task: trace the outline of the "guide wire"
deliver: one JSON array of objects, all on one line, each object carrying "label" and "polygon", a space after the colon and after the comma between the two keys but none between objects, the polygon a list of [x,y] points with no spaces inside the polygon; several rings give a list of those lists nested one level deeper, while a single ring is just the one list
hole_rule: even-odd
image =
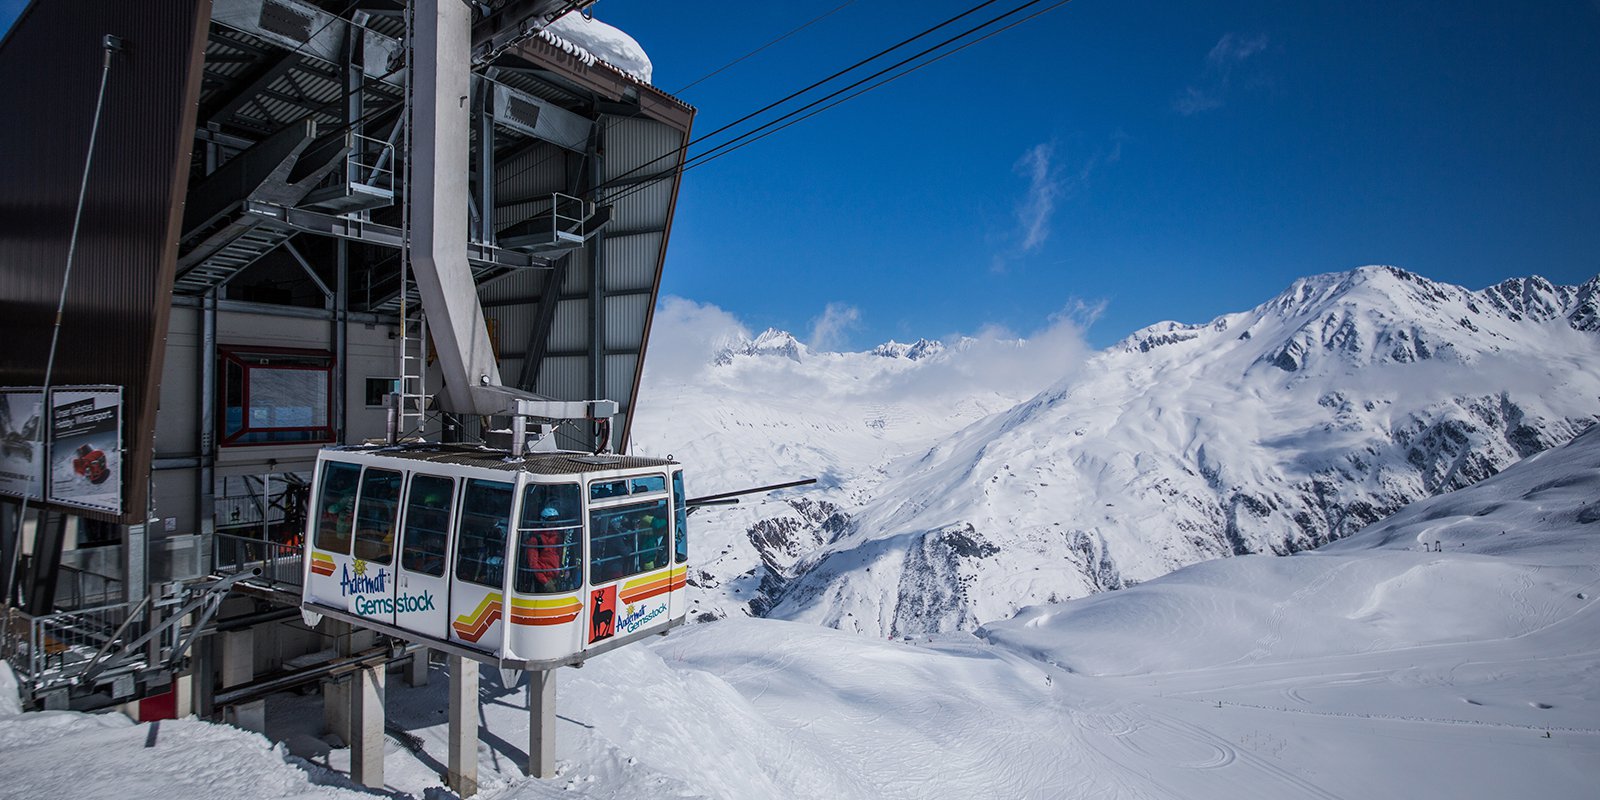
[{"label": "guide wire", "polygon": [[710,150],[691,156],[680,166],[654,178],[637,183],[616,195],[606,198],[608,202],[615,203],[647,189],[663,180],[676,177],[741,149],[789,127],[962,51],[970,47],[1023,24],[1066,4],[1069,0],[1059,0],[1046,7],[969,41],[856,91],[850,91],[958,40],[1044,0],[1033,0],[1027,3],[902,61],[741,135]]},{"label": "guide wire", "polygon": [[[39,437],[47,425],[51,411],[49,401],[54,366],[80,231],[82,214],[103,110],[103,105],[113,55],[124,47],[120,38],[107,34],[103,41],[103,59],[102,72],[95,108],[66,257],[66,261],[43,378],[41,398],[41,413],[45,416],[40,425],[35,425],[34,436]],[[30,495],[24,490],[17,517],[14,544],[4,587],[6,594],[5,602],[8,608],[12,607],[15,577],[22,549],[22,536]],[[40,491],[42,495],[44,477],[40,475]],[[43,439],[36,438],[32,444],[43,444]]]},{"label": "guide wire", "polygon": [[[936,44],[822,97],[715,147],[691,157],[684,163],[683,170],[691,169],[698,162],[708,160],[715,154],[755,135],[766,129],[779,124],[894,70],[920,59],[989,26],[1045,0],[1030,0],[1024,4]],[[907,73],[932,63],[939,59],[934,59],[915,67]],[[984,40],[980,38],[965,46]],[[962,47],[950,52],[959,52]],[[1006,30],[1003,28],[992,33]]]},{"label": "guide wire", "polygon": [[[696,137],[674,152],[678,152],[702,143],[762,114],[799,97],[862,67],[1000,1],[996,0],[986,0],[914,35],[875,53],[764,106],[701,136]],[[669,153],[643,163],[611,179],[608,183],[624,180],[669,158]],[[503,178],[507,180],[517,177],[553,159],[553,155],[537,161]],[[669,167],[665,174],[656,176],[647,183],[652,184],[661,179],[672,176],[678,167]],[[594,188],[596,193],[607,187],[604,183]],[[1031,0],[1030,5],[1042,0]]]},{"label": "guide wire", "polygon": [[713,161],[841,104],[958,53],[972,46],[1012,29],[1065,4],[1071,0],[1059,0],[1051,5],[955,48],[905,70],[836,100],[795,119],[790,120],[781,125],[715,155],[696,156],[693,163],[687,163],[679,172],[684,172]]},{"label": "guide wire", "polygon": [[672,91],[671,94],[677,95],[707,80],[789,38],[822,20],[853,4],[856,0],[847,1],[778,37],[758,47],[684,86]]}]

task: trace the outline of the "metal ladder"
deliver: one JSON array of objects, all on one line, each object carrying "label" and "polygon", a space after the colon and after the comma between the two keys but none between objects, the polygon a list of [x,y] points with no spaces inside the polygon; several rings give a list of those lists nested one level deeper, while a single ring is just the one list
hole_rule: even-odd
[{"label": "metal ladder", "polygon": [[403,289],[399,312],[399,351],[398,374],[395,399],[397,406],[395,411],[396,433],[399,439],[422,437],[429,397],[426,389],[427,353],[427,339],[426,322],[420,303],[408,303]]}]

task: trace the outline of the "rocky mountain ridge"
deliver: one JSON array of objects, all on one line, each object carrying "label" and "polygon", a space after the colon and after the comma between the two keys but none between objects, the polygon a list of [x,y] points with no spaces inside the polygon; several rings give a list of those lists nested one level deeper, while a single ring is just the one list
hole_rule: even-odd
[{"label": "rocky mountain ridge", "polygon": [[1159,324],[1137,332],[1091,360],[1083,373],[941,442],[913,461],[897,465],[852,517],[850,529],[797,564],[771,614],[885,635],[968,629],[1029,604],[1113,589],[1211,558],[1250,553],[1292,553],[1338,539],[1418,499],[1472,484],[1535,452],[1567,441],[1600,418],[1600,338],[1592,326],[1599,278],[1573,288],[1535,277],[1509,280],[1477,293],[1387,266],[1301,279],[1268,303],[1200,325]]}]

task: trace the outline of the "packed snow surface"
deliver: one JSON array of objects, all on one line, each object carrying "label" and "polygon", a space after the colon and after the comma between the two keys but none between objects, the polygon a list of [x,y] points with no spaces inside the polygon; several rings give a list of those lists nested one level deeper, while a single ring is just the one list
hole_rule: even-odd
[{"label": "packed snow surface", "polygon": [[[625,648],[559,673],[558,778],[532,781],[522,774],[527,728],[525,688],[502,686],[493,670],[482,673],[481,797],[508,800],[561,797],[1146,798],[1593,797],[1600,774],[1600,429],[1593,428],[1566,446],[1524,460],[1489,480],[1424,502],[1322,550],[1285,557],[1240,557],[1194,566],[1130,589],[1029,609],[979,631],[889,641],[801,623],[743,618],[692,626],[655,643]],[[12,796],[207,798],[354,796],[339,774],[350,755],[317,737],[316,699],[280,695],[268,707],[268,724],[296,756],[254,734],[192,721],[136,725],[119,717],[57,712],[17,715],[9,672],[0,665],[0,792]],[[389,683],[388,721],[406,735],[387,742],[388,789],[400,796],[439,798],[445,751],[445,675],[436,671],[428,688]]]}]

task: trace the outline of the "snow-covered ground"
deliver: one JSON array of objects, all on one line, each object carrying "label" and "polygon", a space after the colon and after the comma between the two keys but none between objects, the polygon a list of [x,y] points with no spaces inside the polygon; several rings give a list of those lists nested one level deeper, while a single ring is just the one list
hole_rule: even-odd
[{"label": "snow-covered ground", "polygon": [[[558,797],[1029,797],[1234,798],[1502,797],[1593,798],[1600,772],[1600,427],[1562,447],[1524,460],[1493,479],[1420,503],[1335,545],[1289,557],[1248,556],[1196,565],[1129,589],[1031,609],[979,632],[893,642],[795,622],[738,618],[688,627],[655,644],[612,652],[559,676],[559,778],[524,778],[525,693],[483,673],[482,796],[496,799]],[[68,712],[16,715],[7,673],[0,669],[0,795],[8,797],[349,797],[338,773],[349,755],[314,738],[315,698],[279,697],[268,708],[269,724],[310,760],[287,755],[260,736],[191,721],[136,725],[117,718]],[[413,690],[390,680],[389,719],[421,744],[417,753],[391,740],[387,768],[392,791],[416,797],[447,798],[437,775],[444,760],[444,675],[436,674],[431,686]]]}]

